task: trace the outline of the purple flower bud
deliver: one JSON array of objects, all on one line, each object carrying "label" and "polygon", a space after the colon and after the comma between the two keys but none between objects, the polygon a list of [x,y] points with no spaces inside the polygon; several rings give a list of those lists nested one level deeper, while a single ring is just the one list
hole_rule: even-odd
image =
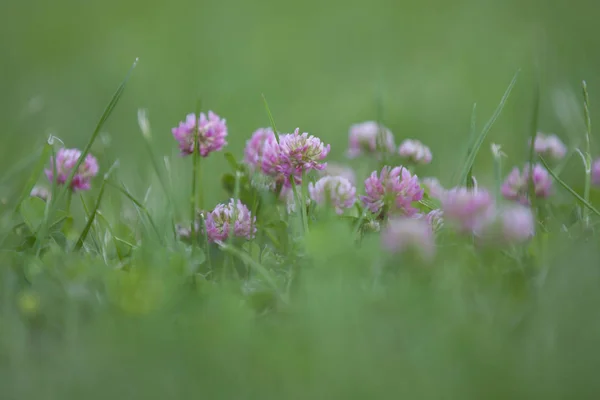
[{"label": "purple flower bud", "polygon": [[533,187],[536,198],[546,198],[550,196],[552,192],[552,179],[547,170],[540,164],[536,164],[533,168],[533,174],[529,173],[531,169],[530,165],[526,165],[523,169],[522,173],[516,166],[507,177],[501,188],[501,193],[506,199],[516,201],[524,205],[529,205],[529,187],[532,180],[533,182]]},{"label": "purple flower bud", "polygon": [[552,134],[546,135],[540,132],[538,132],[535,138],[534,145],[534,150],[537,154],[557,160],[564,158],[566,154],[567,149],[563,142],[556,135]]},{"label": "purple flower bud", "polygon": [[[77,149],[69,149],[61,148],[56,155],[56,171],[57,175],[55,180],[58,185],[64,185],[76,164],[80,158],[82,153]],[[91,179],[98,174],[99,168],[96,158],[92,155],[88,154],[83,162],[82,162],[74,176],[70,186],[73,191],[80,190],[89,190],[91,187]],[[51,158],[49,168],[45,170],[46,177],[52,182],[54,177],[53,158]]]},{"label": "purple flower bud", "polygon": [[393,218],[388,221],[383,230],[381,235],[383,248],[394,254],[402,253],[411,250],[415,251],[425,260],[430,261],[434,256],[436,251],[432,228],[424,219],[404,218]]},{"label": "purple flower bud", "polygon": [[530,208],[520,205],[512,205],[503,209],[501,213],[501,220],[503,237],[506,243],[521,243],[526,241],[535,235],[535,220],[532,212]]},{"label": "purple flower bud", "polygon": [[400,213],[406,216],[413,216],[418,210],[411,203],[419,201],[423,198],[423,190],[420,186],[416,175],[412,176],[409,170],[403,167],[398,167],[392,168],[385,165],[378,176],[377,171],[373,171],[370,177],[365,180],[365,188],[366,196],[361,196],[361,200],[366,208],[368,208],[372,213],[379,214],[382,212]]},{"label": "purple flower bud", "polygon": [[262,168],[264,150],[267,143],[277,144],[276,138],[271,128],[260,128],[254,132],[252,136],[247,142],[244,152],[244,161],[249,167],[251,171],[256,171]]},{"label": "purple flower bud", "polygon": [[411,139],[407,139],[402,142],[399,148],[399,152],[400,156],[406,159],[410,162],[414,164],[427,164],[431,163],[432,159],[432,155],[430,149],[419,141]]},{"label": "purple flower bud", "polygon": [[228,204],[220,204],[216,206],[214,210],[206,215],[206,229],[209,242],[225,241],[229,236],[233,220],[233,232],[234,236],[249,239],[253,239],[256,232],[255,222],[256,218],[252,216],[248,208],[239,200],[235,202],[232,198]]},{"label": "purple flower bud", "polygon": [[45,201],[47,201],[51,198],[51,194],[48,189],[45,188],[40,186],[36,186],[31,190],[30,195],[32,197],[37,197]]},{"label": "purple flower bud", "polygon": [[174,137],[179,143],[179,147],[182,155],[189,155],[194,153],[194,144],[196,141],[196,148],[201,157],[206,157],[212,152],[221,150],[227,143],[226,138],[228,133],[227,130],[226,121],[210,110],[207,117],[204,113],[200,113],[199,118],[194,114],[188,114],[185,121],[180,122],[179,126],[172,129],[172,133]]},{"label": "purple flower bud", "polygon": [[513,203],[504,206],[498,207],[493,216],[487,220],[486,224],[481,227],[477,236],[477,243],[483,245],[504,246],[514,244],[524,243],[533,237],[535,232],[535,218],[530,208],[520,204]]},{"label": "purple flower bud", "polygon": [[356,188],[345,178],[339,176],[335,177],[330,176],[326,176],[317,181],[315,184],[309,182],[308,189],[311,199],[320,205],[331,204],[335,209],[337,214],[341,215],[345,209],[353,207],[356,200]]},{"label": "purple flower bud", "polygon": [[592,182],[593,185],[600,186],[600,158],[593,163],[592,168],[591,174]]},{"label": "purple flower bud", "polygon": [[352,159],[363,154],[378,155],[382,153],[391,153],[395,152],[395,146],[394,137],[390,130],[374,121],[369,121],[350,126],[349,135],[349,143],[348,156]]}]

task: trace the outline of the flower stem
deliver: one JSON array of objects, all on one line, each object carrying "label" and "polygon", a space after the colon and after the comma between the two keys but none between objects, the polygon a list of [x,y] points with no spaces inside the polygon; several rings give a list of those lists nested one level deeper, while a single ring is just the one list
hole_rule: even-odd
[{"label": "flower stem", "polygon": [[[301,192],[299,192],[293,175],[290,175],[290,181],[292,185],[293,192],[296,205],[299,209],[300,217],[303,228],[303,232],[304,234],[308,233],[308,226],[306,212],[306,204],[303,200],[303,196]],[[302,175],[302,180],[304,180],[304,172]]]},{"label": "flower stem", "polygon": [[208,239],[208,235],[206,234],[207,230],[207,227],[205,217],[203,213],[201,213],[200,216],[202,222],[202,226],[204,230],[205,234],[204,235],[205,240],[204,245],[205,243],[205,250],[206,258],[208,265],[209,271],[211,274],[213,269],[212,266],[212,262],[210,252],[210,245]]},{"label": "flower stem", "polygon": [[[584,197],[585,201],[589,203],[591,180],[591,147],[590,143],[591,129],[591,120],[589,110],[589,97],[587,89],[587,84],[583,80],[582,85],[584,101],[584,113],[586,128],[586,141],[585,166],[585,176]],[[589,226],[589,210],[583,206],[583,218],[585,227]]]},{"label": "flower stem", "polygon": [[70,210],[72,199],[73,192],[72,190],[68,190],[67,194],[66,203],[66,214],[68,215],[70,214]]},{"label": "flower stem", "polygon": [[199,179],[200,171],[200,163],[199,154],[197,146],[197,139],[195,139],[194,148],[193,158],[192,179],[192,189],[190,205],[190,213],[191,235],[193,247],[195,246],[197,240],[196,223],[197,197],[197,180]]}]

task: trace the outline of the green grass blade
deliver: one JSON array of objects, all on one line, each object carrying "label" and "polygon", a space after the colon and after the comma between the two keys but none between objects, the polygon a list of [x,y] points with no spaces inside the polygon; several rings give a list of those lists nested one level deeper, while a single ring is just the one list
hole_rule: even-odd
[{"label": "green grass blade", "polygon": [[[591,177],[591,171],[592,165],[590,136],[591,138],[591,120],[589,108],[589,97],[586,80],[582,82],[582,87],[584,103],[584,114],[586,129],[586,136],[585,134],[586,141],[585,166],[585,175],[584,198],[588,202],[590,197]],[[588,212],[585,208],[582,213],[585,225],[589,225],[589,217]]]},{"label": "green grass blade", "polygon": [[89,216],[85,227],[75,245],[74,248],[75,251],[80,250],[92,226],[99,209],[104,193],[106,186],[108,180],[113,171],[117,168],[119,164],[118,159],[109,169],[105,175],[93,210],[91,213],[86,212]]},{"label": "green grass blade", "polygon": [[[474,143],[476,136],[476,109],[477,103],[474,103],[471,116],[470,131],[469,143]],[[468,171],[466,181],[466,187],[473,187],[472,166]],[[470,155],[473,151],[472,147],[468,147],[467,154]]]},{"label": "green grass blade", "polygon": [[134,69],[137,65],[138,59],[136,58],[125,77],[113,95],[109,103],[106,107],[91,136],[83,150],[81,156],[73,168],[62,189],[59,193],[58,199],[59,201],[69,188],[72,181],[80,166],[85,160],[102,128],[112,113],[119,101],[130,78]]},{"label": "green grass blade", "polygon": [[[540,82],[536,81],[534,93],[533,104],[533,110],[530,129],[530,137],[529,152],[528,161],[532,172],[535,158],[535,139],[537,135],[538,120],[539,116],[540,96],[540,90],[539,83]],[[529,180],[528,187],[529,198],[531,202],[532,206],[535,211],[536,205],[535,187],[533,179],[533,173],[531,173],[531,179]]]},{"label": "green grass blade", "polygon": [[124,79],[119,86],[104,111],[80,157],[74,167],[73,167],[69,176],[65,183],[53,199],[46,219],[41,225],[36,234],[36,254],[40,252],[42,244],[42,241],[46,236],[48,232],[48,222],[53,216],[56,206],[70,188],[71,182],[80,166],[84,161],[104,124],[108,119],[121,97],[134,69],[138,61],[137,57],[133,64],[130,68]]},{"label": "green grass blade", "polygon": [[279,135],[279,134],[276,127],[274,119],[271,112],[266,98],[264,94],[262,96],[265,108],[269,118],[270,123],[276,138],[278,144],[280,140]]},{"label": "green grass blade", "polygon": [[[90,219],[91,217],[90,209],[86,203],[84,198],[82,194],[80,192],[80,200],[86,216],[86,218]],[[98,241],[94,235],[89,236],[91,237],[97,252],[101,254],[101,247]],[[99,215],[101,213],[98,211],[95,216]],[[91,230],[94,230],[94,227],[92,223],[92,227]],[[98,236],[97,233],[96,231],[96,236]]]},{"label": "green grass blade", "polygon": [[162,245],[162,238],[156,225],[151,215],[146,207],[139,201],[121,184],[120,186],[107,179],[106,183],[110,186],[118,190],[122,194],[126,197],[141,211],[145,214],[149,222],[156,234],[156,235]]},{"label": "green grass blade", "polygon": [[559,184],[573,195],[574,198],[578,200],[581,204],[594,213],[600,217],[600,212],[587,201],[573,189],[558,177],[550,168],[546,161],[540,156],[539,158],[544,166],[550,174]]},{"label": "green grass blade", "polygon": [[90,230],[95,219],[95,217],[99,209],[102,198],[105,190],[106,184],[106,179],[102,184],[94,208],[90,214],[87,222],[81,234],[74,247],[74,251],[77,251],[81,249],[86,238]]},{"label": "green grass blade", "polygon": [[466,182],[469,171],[471,171],[476,157],[482,145],[493,125],[501,113],[516,83],[520,70],[517,70],[505,92],[501,100],[490,119],[489,119],[479,135],[474,138],[473,143],[470,143],[468,152],[465,163],[460,174],[460,183]]},{"label": "green grass blade", "polygon": [[130,194],[128,190],[123,187],[116,184],[111,181],[107,181],[107,184],[112,187],[116,189],[120,192],[137,206],[145,212],[147,212],[147,211],[144,205],[140,202],[131,194]]}]

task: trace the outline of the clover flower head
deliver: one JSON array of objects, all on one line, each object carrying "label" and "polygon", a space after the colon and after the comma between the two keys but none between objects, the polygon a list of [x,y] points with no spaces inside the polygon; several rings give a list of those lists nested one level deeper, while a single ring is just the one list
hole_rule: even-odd
[{"label": "clover flower head", "polygon": [[519,243],[526,242],[534,236],[535,232],[535,218],[530,208],[518,204],[514,204],[504,208],[501,212],[500,216],[503,236],[504,241],[508,243]]},{"label": "clover flower head", "polygon": [[489,222],[495,216],[495,205],[492,197],[488,191],[481,189],[471,189],[464,187],[456,187],[445,192],[440,200],[445,222],[452,226],[460,232],[478,234]]},{"label": "clover flower head", "polygon": [[290,177],[294,177],[296,183],[300,183],[303,174],[311,170],[315,170],[319,171],[324,169],[328,164],[320,162],[327,156],[330,150],[330,145],[326,145],[318,138],[307,133],[300,134],[298,127],[293,134],[281,134],[279,143],[271,141],[266,142],[263,152],[262,171],[266,174],[275,177],[276,181],[287,187],[291,186]]},{"label": "clover flower head", "polygon": [[315,184],[309,183],[308,188],[311,199],[320,205],[331,204],[335,209],[336,213],[341,215],[345,209],[353,207],[356,200],[356,188],[352,185],[348,179],[338,176],[326,176],[317,181]]},{"label": "clover flower head", "polygon": [[557,135],[553,134],[545,134],[539,131],[536,135],[534,142],[534,150],[537,154],[551,158],[557,160],[563,159],[567,152],[567,148]]},{"label": "clover flower head", "polygon": [[178,126],[172,129],[172,133],[174,137],[179,143],[179,148],[182,155],[190,155],[197,151],[203,157],[207,157],[210,153],[221,150],[227,143],[226,138],[228,133],[225,119],[221,119],[218,115],[209,110],[208,115],[202,113],[198,116],[191,114],[187,115],[185,121],[180,122]]},{"label": "clover flower head", "polygon": [[407,139],[402,142],[399,148],[399,152],[400,156],[406,159],[410,162],[414,164],[427,164],[431,163],[432,159],[432,155],[430,149],[418,140],[411,139]]},{"label": "clover flower head", "polygon": [[540,164],[535,164],[533,170],[529,164],[524,167],[522,171],[515,167],[507,177],[501,188],[501,192],[504,198],[518,202],[524,205],[529,205],[530,201],[529,197],[530,183],[533,182],[533,192],[536,198],[540,199],[549,197],[552,193],[552,179],[547,170]]},{"label": "clover flower head", "polygon": [[244,161],[249,167],[251,171],[256,171],[262,169],[263,159],[263,154],[267,143],[277,144],[275,134],[271,128],[260,128],[255,131],[247,142],[244,152]]},{"label": "clover flower head", "polygon": [[236,237],[244,238],[249,240],[253,238],[256,232],[256,225],[255,227],[256,218],[252,216],[248,208],[239,200],[235,201],[232,198],[229,203],[217,205],[214,210],[206,214],[206,231],[209,242],[223,241],[227,239],[232,231],[233,235]]},{"label": "clover flower head", "polygon": [[423,190],[420,186],[416,175],[411,175],[409,170],[401,166],[393,168],[385,165],[379,174],[375,170],[365,181],[365,196],[361,196],[361,200],[365,207],[369,209],[372,213],[379,214],[383,212],[399,213],[408,216],[412,216],[416,214],[418,210],[413,205],[414,202],[420,201],[423,197]]},{"label": "clover flower head", "polygon": [[[82,153],[79,149],[71,149],[61,148],[56,155],[56,163],[51,156],[49,168],[45,170],[45,174],[51,182],[55,180],[58,185],[64,185],[76,164],[81,157]],[[99,168],[96,158],[92,155],[88,154],[85,159],[80,165],[71,182],[70,187],[73,191],[82,190],[89,190],[91,187],[91,179],[97,175]],[[56,177],[54,177],[54,168],[56,168]]]},{"label": "clover flower head", "polygon": [[368,121],[362,123],[351,125],[349,132],[349,140],[348,157],[354,158],[364,154],[371,155],[379,155],[382,153],[392,153],[396,151],[394,137],[390,130],[375,121]]}]

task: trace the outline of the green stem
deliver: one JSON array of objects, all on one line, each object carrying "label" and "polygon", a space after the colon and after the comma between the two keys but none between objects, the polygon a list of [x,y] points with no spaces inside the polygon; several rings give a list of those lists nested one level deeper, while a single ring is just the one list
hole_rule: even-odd
[{"label": "green stem", "polygon": [[208,264],[209,272],[213,273],[212,272],[213,269],[212,264],[210,252],[210,245],[208,239],[206,222],[204,214],[201,214],[201,218],[203,227],[205,234],[204,233],[205,243],[205,251],[206,257]]},{"label": "green stem", "polygon": [[108,185],[116,189],[131,201],[135,206],[138,213],[143,212],[148,220],[151,226],[156,234],[159,241],[163,244],[162,237],[151,215],[145,206],[134,197],[126,188],[122,182],[120,186],[111,181],[107,181]]},{"label": "green stem", "polygon": [[[585,176],[584,197],[585,201],[589,203],[591,180],[591,166],[592,162],[591,157],[591,146],[590,142],[591,130],[591,119],[589,111],[589,97],[587,89],[587,84],[583,80],[582,85],[584,101],[584,113],[586,128],[586,142],[585,167]],[[583,218],[585,227],[589,226],[589,210],[583,206]]]},{"label": "green stem", "polygon": [[499,200],[501,196],[500,189],[501,191],[502,179],[502,163],[501,156],[499,153],[498,155],[494,157],[494,168],[495,182],[494,193],[497,200]]},{"label": "green stem", "polygon": [[196,235],[196,223],[197,197],[197,180],[200,173],[200,165],[197,137],[194,140],[193,166],[192,173],[192,189],[190,205],[190,216],[191,232],[192,242],[195,246],[197,236]]},{"label": "green stem", "polygon": [[73,192],[74,191],[70,190],[67,192],[66,207],[66,214],[69,215],[71,206]]},{"label": "green stem", "polygon": [[[303,202],[303,197],[301,193],[299,193],[295,180],[293,175],[290,175],[290,179],[294,196],[294,200],[296,204],[296,207],[298,207],[302,226],[303,226],[303,232],[304,234],[308,233],[308,225],[306,219],[306,213],[305,202]],[[304,179],[304,174],[302,174],[302,179]]]},{"label": "green stem", "polygon": [[577,199],[582,205],[598,216],[600,216],[600,211],[594,207],[586,200],[557,176],[550,168],[545,160],[540,156],[540,160],[552,177],[564,188],[571,193],[571,195]]}]

